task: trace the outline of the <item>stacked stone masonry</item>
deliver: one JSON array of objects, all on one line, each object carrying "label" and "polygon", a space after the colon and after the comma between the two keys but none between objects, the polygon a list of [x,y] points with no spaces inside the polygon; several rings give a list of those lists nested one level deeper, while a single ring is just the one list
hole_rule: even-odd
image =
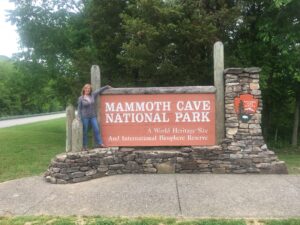
[{"label": "stacked stone masonry", "polygon": [[[253,67],[251,68],[229,68],[224,71],[225,81],[225,125],[226,133],[225,131],[226,138],[222,145],[224,151],[229,153],[232,165],[235,169],[231,172],[238,173],[288,173],[284,161],[279,161],[273,151],[270,151],[264,141],[262,134],[261,121],[263,104],[259,82],[259,75],[260,69]],[[256,99],[258,99],[258,107],[256,112],[254,113],[249,121],[243,122],[239,119],[239,115],[235,112],[234,105],[234,99],[243,94],[250,94]]]},{"label": "stacked stone masonry", "polygon": [[230,162],[230,155],[222,152],[221,146],[211,146],[209,147],[190,147],[162,149],[158,150],[130,148],[121,148],[115,147],[99,149],[93,149],[88,152],[68,153],[58,155],[53,159],[49,168],[45,175],[47,181],[53,183],[74,183],[84,181],[109,175],[128,173],[223,173],[227,172],[231,169]]},{"label": "stacked stone masonry", "polygon": [[[234,173],[238,174],[247,173],[263,173],[286,174],[287,170],[284,162],[278,160],[274,152],[269,150],[262,135],[261,122],[261,114],[263,105],[259,83],[259,68],[229,68],[224,71],[225,81],[225,138],[221,145],[213,146],[198,146],[158,148],[127,148],[117,147],[98,149],[94,149],[88,152],[70,152],[58,155],[52,160],[45,176],[47,182],[60,184],[81,182],[100,177],[111,175],[129,173]],[[242,94],[252,94],[258,101],[258,107],[256,112],[248,122],[241,122],[234,108],[234,97],[238,97]]]}]

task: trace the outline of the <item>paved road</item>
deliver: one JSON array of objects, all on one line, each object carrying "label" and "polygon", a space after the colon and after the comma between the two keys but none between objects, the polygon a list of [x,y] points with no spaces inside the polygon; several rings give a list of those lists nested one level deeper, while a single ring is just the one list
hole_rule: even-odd
[{"label": "paved road", "polygon": [[0,183],[0,216],[15,215],[92,215],[115,216],[154,216],[181,217],[189,218],[193,217],[236,218],[277,218],[300,217],[300,176],[292,175],[226,175],[196,174],[163,174],[159,175],[119,175],[101,178],[76,184],[58,185],[46,183],[42,177],[32,177]]},{"label": "paved road", "polygon": [[5,120],[0,121],[0,128],[10,127],[13,126],[25,124],[42,121],[48,120],[65,117],[67,115],[64,113],[60,113],[56,114],[48,115],[38,116],[22,118],[15,119]]}]

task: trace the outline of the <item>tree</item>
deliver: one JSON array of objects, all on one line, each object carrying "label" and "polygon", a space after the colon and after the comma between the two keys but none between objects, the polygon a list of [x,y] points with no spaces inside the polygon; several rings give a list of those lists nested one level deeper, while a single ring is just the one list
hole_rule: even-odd
[{"label": "tree", "polygon": [[172,85],[186,85],[201,84],[203,85],[212,83],[212,47],[214,42],[222,38],[230,38],[225,34],[230,32],[230,28],[229,24],[236,20],[236,7],[226,3],[230,1],[215,1],[212,3],[205,1],[199,4],[194,1],[179,1],[141,0],[128,5],[128,10],[122,14],[123,25],[126,35],[126,39],[122,46],[122,50],[119,55],[119,58],[126,68],[129,74],[132,74],[132,82],[138,86],[161,85],[165,86]]},{"label": "tree", "polygon": [[[70,5],[68,1],[59,0],[42,2],[13,0],[18,8],[11,12],[10,20],[17,25],[25,51],[22,57],[44,64],[56,80],[60,80],[57,84],[59,93],[63,90],[73,94],[80,84],[87,82],[89,77],[88,72],[91,64],[100,64],[103,72],[104,83],[110,82],[119,86],[126,85],[165,85],[203,84],[212,83],[212,46],[215,41],[223,38],[228,38],[233,23],[236,19],[237,13],[234,1],[204,1],[200,4],[193,1],[170,0],[166,1],[158,0],[136,0],[120,1],[114,0],[92,1],[73,1]],[[67,86],[61,85],[70,81],[72,85]]]},{"label": "tree", "polygon": [[0,116],[6,116],[26,114],[48,112],[62,110],[62,105],[59,103],[58,98],[52,86],[53,81],[48,76],[45,70],[39,65],[20,62],[15,62],[9,58],[4,60],[0,60],[0,90],[1,94],[0,103]]},{"label": "tree", "polygon": [[0,116],[5,116],[20,112],[21,110],[21,103],[19,97],[14,91],[15,86],[13,82],[15,76],[17,72],[14,67],[12,61],[7,58],[2,58],[0,61],[0,91],[1,95],[0,100]]},{"label": "tree", "polygon": [[122,27],[122,21],[121,14],[126,10],[129,3],[134,1],[105,0],[102,1],[91,0],[86,9],[86,19],[90,32],[91,37],[96,54],[94,59],[92,63],[100,65],[102,76],[105,83],[109,83],[113,85],[120,86],[127,86],[127,75],[123,65],[119,62],[118,55],[121,51],[122,44],[125,38],[125,33]]},{"label": "tree", "polygon": [[69,101],[74,102],[77,95],[82,84],[89,81],[89,70],[94,54],[89,30],[87,28],[84,11],[87,2],[78,0],[70,1],[64,1],[60,0],[52,1],[31,1],[11,0],[15,3],[16,9],[10,12],[10,21],[15,24],[20,35],[23,52],[17,56],[19,59],[30,64],[42,65],[47,71],[48,76],[52,78],[55,83],[53,85],[62,98],[61,100],[67,102]]},{"label": "tree", "polygon": [[[263,90],[264,107],[263,116],[264,133],[268,139],[277,136],[286,139],[292,136],[294,145],[298,136],[299,98],[299,57],[299,4],[299,0],[253,0],[246,1],[226,0],[202,1],[186,0],[128,0],[124,1],[112,0],[75,0],[71,1],[63,0],[48,1],[12,0],[16,5],[16,10],[11,12],[10,19],[18,27],[24,52],[18,57],[24,66],[27,76],[31,76],[30,69],[35,75],[39,69],[48,78],[38,77],[50,94],[50,88],[56,91],[61,102],[75,102],[82,85],[90,80],[89,70],[92,64],[100,64],[104,84],[109,83],[113,86],[154,86],[201,85],[212,84],[213,70],[212,47],[215,41],[221,40],[225,47],[225,67],[240,67],[257,66],[262,68],[260,85]],[[294,122],[290,117],[294,113]]]},{"label": "tree", "polygon": [[[280,61],[276,64],[273,64],[273,67],[277,67],[277,74],[280,78],[282,86],[281,85],[280,90],[286,90],[291,98],[294,105],[294,118],[291,144],[295,146],[297,145],[299,121],[300,93],[299,91],[300,87],[299,77],[300,73],[299,62],[300,50],[299,46],[300,42],[300,16],[297,9],[300,5],[300,1],[280,1],[282,2],[286,2],[278,7],[272,3],[269,8],[269,14],[273,15],[273,19],[269,19],[265,17],[260,28],[260,37],[263,42],[267,42],[277,47],[276,58]],[[290,102],[287,98],[285,101]],[[278,4],[279,1],[274,1]]]},{"label": "tree", "polygon": [[[230,54],[233,60],[239,65],[254,65],[262,68],[261,79],[261,85],[263,90],[264,106],[263,118],[264,126],[264,132],[267,138],[274,134],[274,130],[278,130],[278,127],[282,132],[282,136],[286,135],[291,136],[291,121],[289,116],[291,113],[291,108],[297,101],[297,90],[299,90],[299,80],[298,82],[299,72],[299,14],[297,10],[299,6],[299,1],[292,0],[282,1],[271,1],[273,0],[264,1],[253,0],[242,2],[242,16],[233,40],[230,44],[232,50]],[[294,127],[295,133],[299,125],[295,123]]]}]

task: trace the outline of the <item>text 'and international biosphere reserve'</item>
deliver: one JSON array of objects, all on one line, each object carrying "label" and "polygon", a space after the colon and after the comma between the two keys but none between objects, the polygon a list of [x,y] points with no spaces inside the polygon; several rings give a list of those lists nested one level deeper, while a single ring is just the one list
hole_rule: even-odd
[{"label": "text 'and international biosphere reserve'", "polygon": [[110,146],[172,146],[211,145],[215,144],[215,98],[214,94],[158,94],[154,95],[105,95],[101,96],[101,118],[102,134],[104,143]]}]

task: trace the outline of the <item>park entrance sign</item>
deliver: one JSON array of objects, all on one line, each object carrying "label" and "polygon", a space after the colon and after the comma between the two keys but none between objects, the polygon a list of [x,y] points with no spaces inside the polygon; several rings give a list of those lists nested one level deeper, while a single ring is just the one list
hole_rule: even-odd
[{"label": "park entrance sign", "polygon": [[[104,143],[108,146],[180,146],[203,145],[215,145],[215,95],[206,93],[202,94],[197,94],[151,94],[143,95],[139,94],[125,95],[102,95],[100,100],[101,104],[100,110],[101,119],[102,135]],[[191,87],[194,91],[200,91],[201,87],[197,88]]]},{"label": "park entrance sign", "polygon": [[[273,151],[269,150],[262,135],[261,122],[263,102],[259,82],[259,75],[260,69],[255,67],[245,68],[228,68],[224,70],[223,49],[222,43],[217,42],[214,47],[214,86],[160,87],[130,88],[114,88],[106,89],[98,98],[98,118],[103,140],[107,148],[95,148],[88,151],[82,151],[82,123],[75,116],[74,107],[67,107],[67,124],[66,153],[58,155],[53,159],[45,175],[47,182],[63,184],[79,182],[110,175],[126,173],[227,173],[239,174],[261,173],[286,174],[287,170],[285,163],[279,160]],[[91,82],[94,90],[100,87],[100,68],[94,64],[91,69]]]}]

